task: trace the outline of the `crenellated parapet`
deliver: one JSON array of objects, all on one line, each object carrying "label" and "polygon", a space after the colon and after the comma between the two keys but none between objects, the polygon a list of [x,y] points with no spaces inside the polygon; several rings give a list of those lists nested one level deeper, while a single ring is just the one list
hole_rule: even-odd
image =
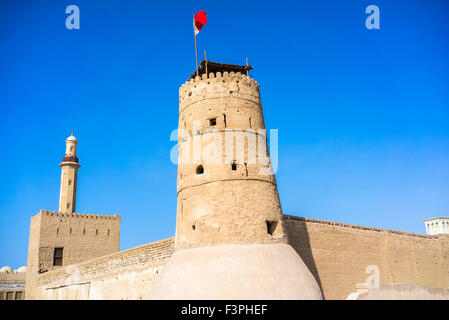
[{"label": "crenellated parapet", "polygon": [[217,72],[215,73],[209,73],[209,75],[204,74],[191,79],[181,86],[179,90],[180,114],[186,109],[186,110],[192,105],[204,99],[235,98],[244,99],[259,104],[260,100],[259,86],[257,81],[246,75],[239,73],[229,72]]},{"label": "crenellated parapet", "polygon": [[95,214],[73,213],[68,213],[46,210],[42,209],[39,213],[48,217],[58,219],[56,218],[65,219],[75,219],[84,221],[95,220],[107,220],[118,221],[118,223],[121,219],[121,215],[103,215]]},{"label": "crenellated parapet", "polygon": [[82,252],[85,248],[89,252],[93,252],[98,248],[104,246],[109,247],[109,251],[113,252],[118,249],[121,219],[120,215],[105,215],[72,213],[68,213],[44,210],[40,210],[39,214],[40,218],[40,232],[44,239],[48,240],[48,246],[55,247],[59,245],[63,247],[68,245],[75,250]]}]

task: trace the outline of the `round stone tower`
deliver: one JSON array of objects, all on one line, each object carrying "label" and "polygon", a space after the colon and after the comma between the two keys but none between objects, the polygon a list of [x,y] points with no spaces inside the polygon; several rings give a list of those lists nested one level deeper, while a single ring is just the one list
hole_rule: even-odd
[{"label": "round stone tower", "polygon": [[[271,172],[269,159],[267,155],[265,127],[257,82],[241,73],[217,72],[190,80],[180,88],[180,106],[179,127],[180,131],[178,173],[178,194],[176,242],[176,249],[183,249],[211,245],[245,243],[286,243],[287,241],[282,225],[282,212],[274,176]],[[258,155],[257,146],[261,149]]]},{"label": "round stone tower", "polygon": [[316,281],[299,256],[289,244],[283,228],[282,211],[274,175],[272,171],[266,144],[267,140],[258,83],[242,72],[222,71],[246,67],[220,64],[220,71],[209,73],[191,79],[180,88],[178,181],[177,186],[178,195],[175,252],[151,287],[150,297],[156,299],[321,299],[321,293]]}]

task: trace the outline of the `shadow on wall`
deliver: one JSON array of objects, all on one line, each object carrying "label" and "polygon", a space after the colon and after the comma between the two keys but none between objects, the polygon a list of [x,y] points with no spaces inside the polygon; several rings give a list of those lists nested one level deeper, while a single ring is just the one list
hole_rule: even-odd
[{"label": "shadow on wall", "polygon": [[310,243],[309,233],[308,232],[306,223],[303,218],[295,217],[295,219],[290,219],[285,214],[283,218],[285,231],[287,235],[289,243],[299,255],[302,259],[308,268],[311,272],[317,282],[323,296],[323,299],[326,299],[316,265],[314,260]]}]

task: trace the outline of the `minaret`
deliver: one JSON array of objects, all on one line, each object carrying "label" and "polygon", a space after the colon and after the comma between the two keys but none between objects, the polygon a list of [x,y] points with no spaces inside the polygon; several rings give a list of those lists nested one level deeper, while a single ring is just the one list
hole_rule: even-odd
[{"label": "minaret", "polygon": [[60,166],[62,168],[61,173],[61,185],[60,189],[59,212],[67,213],[71,213],[75,212],[76,204],[76,200],[77,178],[78,168],[82,166],[78,163],[78,159],[76,155],[76,150],[78,141],[76,139],[73,135],[73,129],[72,134],[67,138],[66,143],[66,151]]},{"label": "minaret", "polygon": [[266,146],[267,139],[258,83],[247,75],[250,67],[207,62],[206,67],[203,61],[198,75],[180,87],[179,132],[179,152],[177,192],[178,196],[175,253],[167,263],[150,289],[150,299],[322,299],[321,292],[313,276],[298,254],[289,244],[283,224],[283,216],[275,178]]}]

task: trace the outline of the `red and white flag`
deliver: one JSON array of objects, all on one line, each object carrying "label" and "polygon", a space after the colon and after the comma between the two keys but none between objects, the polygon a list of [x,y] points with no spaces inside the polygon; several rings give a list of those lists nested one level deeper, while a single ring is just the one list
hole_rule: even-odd
[{"label": "red and white flag", "polygon": [[203,9],[195,14],[193,22],[194,26],[194,32],[195,36],[199,33],[203,26],[207,23],[207,18],[206,13]]}]

